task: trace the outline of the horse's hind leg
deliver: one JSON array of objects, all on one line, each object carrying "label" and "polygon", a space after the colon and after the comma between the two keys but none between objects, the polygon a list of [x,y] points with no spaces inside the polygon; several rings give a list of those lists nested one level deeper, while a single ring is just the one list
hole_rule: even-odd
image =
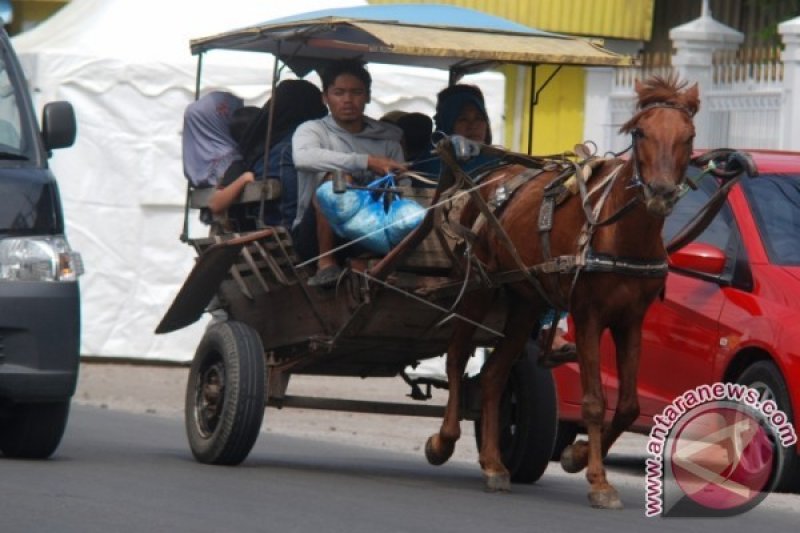
[{"label": "horse's hind leg", "polygon": [[[440,465],[446,462],[451,456],[454,450],[456,441],[460,438],[460,405],[462,380],[467,361],[474,348],[472,339],[477,326],[456,318],[448,350],[446,361],[446,367],[448,383],[448,398],[445,409],[445,414],[439,432],[432,435],[427,441],[425,447],[425,457],[431,465]],[[466,295],[459,309],[461,315],[475,322],[481,322],[488,311],[494,296],[493,291],[477,291]]]},{"label": "horse's hind leg", "polygon": [[481,396],[482,400],[481,421],[481,445],[479,461],[485,477],[486,489],[491,492],[499,491],[508,492],[511,487],[510,473],[503,463],[500,448],[500,402],[514,364],[523,350],[538,317],[524,300],[516,299],[510,302],[504,332],[504,337],[498,346],[487,360],[481,372]]}]

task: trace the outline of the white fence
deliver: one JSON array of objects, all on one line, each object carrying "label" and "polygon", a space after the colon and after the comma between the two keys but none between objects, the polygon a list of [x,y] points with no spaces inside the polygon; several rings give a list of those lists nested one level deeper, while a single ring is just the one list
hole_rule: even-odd
[{"label": "white fence", "polygon": [[[800,18],[780,25],[786,47],[782,53],[778,50],[738,50],[730,47],[714,50],[712,41],[705,40],[703,45],[713,47],[702,50],[697,45],[680,50],[681,42],[677,42],[675,56],[660,55],[640,58],[640,66],[623,69],[592,69],[587,77],[586,121],[584,131],[585,138],[596,142],[601,151],[618,151],[628,146],[631,140],[617,133],[619,128],[632,116],[635,104],[634,81],[656,74],[664,76],[676,70],[684,80],[700,85],[701,112],[695,121],[697,128],[696,147],[726,147],[800,150],[800,124],[797,118],[800,110]],[[680,53],[687,60],[675,61]]]}]

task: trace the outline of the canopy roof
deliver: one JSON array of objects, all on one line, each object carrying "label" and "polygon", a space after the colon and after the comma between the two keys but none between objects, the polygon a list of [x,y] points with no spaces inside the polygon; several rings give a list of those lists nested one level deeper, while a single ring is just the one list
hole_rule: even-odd
[{"label": "canopy roof", "polygon": [[630,57],[610,52],[596,42],[537,30],[508,20],[469,9],[452,6],[420,4],[380,5],[323,10],[272,20],[265,23],[191,41],[191,51],[195,54],[214,49],[244,50],[270,53],[276,55],[300,76],[332,59],[358,57],[370,63],[403,64],[469,72],[483,70],[499,63],[591,65],[629,65],[632,61]]}]

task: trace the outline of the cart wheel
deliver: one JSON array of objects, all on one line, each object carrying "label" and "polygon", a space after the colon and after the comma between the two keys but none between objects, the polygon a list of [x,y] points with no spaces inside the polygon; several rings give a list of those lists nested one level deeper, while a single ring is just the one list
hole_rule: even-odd
[{"label": "cart wheel", "polygon": [[[510,472],[512,482],[531,484],[541,477],[548,465],[553,451],[557,428],[557,409],[555,384],[550,370],[539,366],[536,362],[535,343],[530,341],[526,347],[526,351],[513,368],[501,401],[500,438],[500,447],[503,463]],[[480,418],[475,423],[475,432],[478,449],[481,445]]]},{"label": "cart wheel", "polygon": [[190,448],[195,458],[201,463],[223,465],[237,465],[246,458],[253,446],[259,433],[264,414],[265,380],[264,352],[260,337],[252,328],[240,322],[228,321],[211,326],[203,336],[192,363],[187,388],[185,407],[185,421]]},{"label": "cart wheel", "polygon": [[562,453],[567,447],[574,443],[580,428],[574,422],[559,421],[557,427],[556,437],[553,450],[551,457],[551,461],[559,461]]}]

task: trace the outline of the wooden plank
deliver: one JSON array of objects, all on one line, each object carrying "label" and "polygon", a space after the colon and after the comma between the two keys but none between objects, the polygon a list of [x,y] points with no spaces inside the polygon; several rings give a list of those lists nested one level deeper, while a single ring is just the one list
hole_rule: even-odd
[{"label": "wooden plank", "polygon": [[[233,204],[240,204],[258,202],[262,201],[262,194],[265,201],[277,200],[280,196],[280,182],[276,179],[267,179],[253,182],[247,184],[242,194]],[[207,208],[209,199],[217,189],[213,186],[208,188],[196,189],[191,190],[190,195],[190,208],[195,209]]]},{"label": "wooden plank", "polygon": [[[458,242],[454,237],[441,231],[441,225],[443,216],[437,213],[433,229],[399,265],[398,270],[424,273],[433,271],[434,273],[443,274],[453,269],[452,250]],[[425,207],[430,207],[435,191],[431,188],[417,188],[403,187],[403,197],[413,200]],[[466,202],[466,195],[456,201],[450,207],[451,211],[450,215],[451,219],[458,220],[460,212]]]},{"label": "wooden plank", "polygon": [[247,237],[234,239],[211,246],[200,256],[181,289],[165,315],[155,330],[158,334],[171,332],[189,325],[198,320],[216,292],[218,286],[227,276],[231,266],[239,255],[240,248],[250,240],[264,237],[271,234],[271,230],[264,230]]}]

